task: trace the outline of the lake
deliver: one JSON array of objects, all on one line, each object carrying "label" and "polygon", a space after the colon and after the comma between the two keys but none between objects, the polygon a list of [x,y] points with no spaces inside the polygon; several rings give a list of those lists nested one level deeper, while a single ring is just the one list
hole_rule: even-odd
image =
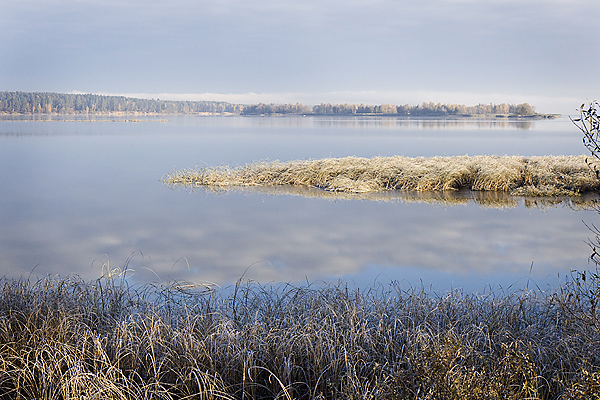
[{"label": "lake", "polygon": [[440,292],[458,287],[472,292],[495,288],[556,287],[573,269],[590,269],[588,240],[593,236],[586,226],[600,220],[586,199],[560,199],[554,202],[485,193],[392,193],[338,196],[308,188],[270,188],[227,190],[169,188],[161,178],[177,169],[222,165],[239,165],[255,161],[309,159],[335,157],[492,155],[567,155],[586,154],[579,131],[567,118],[533,121],[497,120],[412,120],[389,118],[164,116],[158,117],[4,117],[0,122],[0,273],[11,277],[79,274],[84,280],[98,278],[108,270],[128,269],[134,283],[179,281],[211,282],[225,287],[240,278],[261,282],[342,282],[363,287],[394,281],[405,287],[426,287]]}]

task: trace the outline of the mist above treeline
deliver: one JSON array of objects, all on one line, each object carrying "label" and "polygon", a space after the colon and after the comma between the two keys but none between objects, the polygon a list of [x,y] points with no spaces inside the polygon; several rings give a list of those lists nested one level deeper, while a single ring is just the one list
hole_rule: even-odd
[{"label": "mist above treeline", "polygon": [[377,105],[355,104],[320,104],[312,106],[298,103],[294,104],[266,104],[262,103],[247,105],[216,101],[179,101],[135,98],[92,94],[79,94],[36,92],[5,92],[0,92],[0,113],[5,114],[98,114],[113,113],[134,114],[138,113],[155,114],[190,114],[253,115],[363,115],[433,117],[471,117],[475,116],[520,117],[530,118],[535,117],[549,118],[556,117],[556,114],[537,114],[533,106],[527,103],[515,104],[478,104],[473,106],[427,102],[417,105],[401,105],[383,104]]}]

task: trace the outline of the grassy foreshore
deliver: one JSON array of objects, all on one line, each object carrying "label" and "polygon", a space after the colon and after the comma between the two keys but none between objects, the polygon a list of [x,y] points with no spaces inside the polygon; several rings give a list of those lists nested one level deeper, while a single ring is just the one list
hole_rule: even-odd
[{"label": "grassy foreshore", "polygon": [[403,291],[394,286],[359,293],[340,286],[310,287],[239,285],[228,292],[184,285],[131,289],[124,281],[111,279],[83,282],[77,279],[49,278],[37,281],[2,279],[0,285],[0,398],[17,399],[427,399],[597,399],[600,392],[600,318],[597,313],[600,284],[598,274],[576,274],[557,291],[505,292],[477,295],[455,291],[441,296],[416,290]]},{"label": "grassy foreshore", "polygon": [[417,158],[396,156],[392,157],[361,158],[353,157],[281,162],[261,162],[238,167],[209,167],[200,169],[175,171],[166,178],[166,183],[196,186],[231,187],[265,185],[296,185],[320,188],[326,191],[360,193],[395,190],[422,191],[443,191],[465,189],[477,191],[501,191],[523,196],[548,196],[575,195],[600,190],[600,182],[584,156],[472,156]]}]

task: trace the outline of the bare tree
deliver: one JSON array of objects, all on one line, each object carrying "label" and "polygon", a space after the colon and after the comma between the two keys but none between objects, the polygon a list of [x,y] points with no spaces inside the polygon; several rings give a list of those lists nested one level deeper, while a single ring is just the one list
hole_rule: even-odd
[{"label": "bare tree", "polygon": [[[580,117],[575,119],[571,118],[571,120],[583,133],[583,145],[590,151],[592,156],[598,160],[600,160],[600,105],[596,100],[587,104],[582,104],[579,110],[580,114]],[[597,167],[593,166],[588,161],[588,165],[590,165],[595,172],[597,177],[600,179],[600,172]]]},{"label": "bare tree", "polygon": [[[597,101],[593,101],[588,104],[583,103],[579,109],[580,117],[570,120],[583,132],[583,144],[590,152],[595,161],[600,161],[600,105]],[[588,242],[593,251],[589,258],[598,266],[600,266],[600,230],[595,224],[587,225],[591,232],[595,235],[595,239]],[[600,179],[600,171],[597,165],[587,157],[586,162],[590,168],[594,171],[598,179]],[[597,207],[598,212],[600,213],[600,207]]]}]

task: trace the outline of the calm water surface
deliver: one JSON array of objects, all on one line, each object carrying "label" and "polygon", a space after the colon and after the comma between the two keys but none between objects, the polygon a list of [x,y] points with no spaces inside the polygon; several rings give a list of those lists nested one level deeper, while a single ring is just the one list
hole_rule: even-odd
[{"label": "calm water surface", "polygon": [[181,280],[226,285],[243,276],[261,282],[342,281],[363,286],[395,280],[406,286],[425,286],[440,290],[460,287],[470,290],[482,290],[487,286],[557,285],[571,269],[587,269],[589,231],[584,224],[600,221],[600,217],[579,200],[535,204],[528,199],[468,193],[455,196],[390,193],[363,197],[323,195],[319,190],[274,188],[217,192],[201,189],[195,191],[166,187],[160,179],[175,169],[220,165],[237,165],[255,161],[354,156],[515,155],[568,155],[585,153],[578,130],[565,118],[548,121],[412,121],[392,119],[189,117],[168,117],[168,121],[149,118],[133,123],[125,119],[96,117],[91,121],[74,121],[72,116],[52,120],[6,118],[0,122],[0,273],[10,276],[78,274],[85,279],[97,278],[107,269],[129,267],[134,282]]}]

